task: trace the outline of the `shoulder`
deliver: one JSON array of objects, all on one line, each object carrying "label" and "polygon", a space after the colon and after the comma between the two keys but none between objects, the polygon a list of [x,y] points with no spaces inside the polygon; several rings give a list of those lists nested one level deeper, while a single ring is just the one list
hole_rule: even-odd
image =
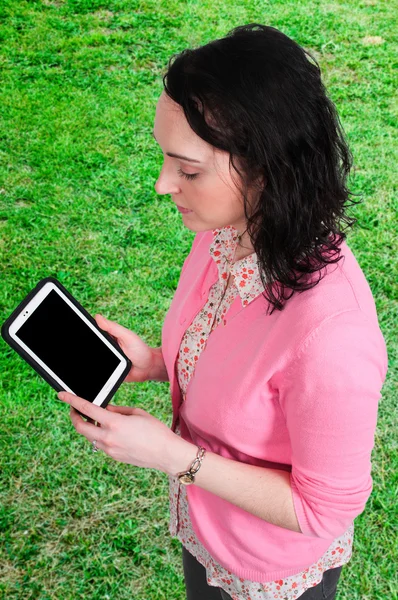
[{"label": "shoulder", "polygon": [[345,241],[340,245],[341,253],[341,259],[336,263],[327,265],[322,272],[322,278],[314,287],[301,293],[296,294],[288,301],[284,310],[286,321],[300,322],[309,332],[333,317],[346,312],[350,312],[353,319],[356,311],[367,322],[378,325],[376,307],[373,295],[366,277],[353,253]]},{"label": "shoulder", "polygon": [[283,311],[273,313],[274,322],[274,335],[278,340],[278,345],[284,349],[281,370],[286,373],[300,357],[314,361],[314,356],[329,361],[330,356],[334,354],[346,355],[347,362],[351,360],[347,353],[359,353],[361,345],[370,352],[374,352],[383,369],[386,369],[387,357],[385,341],[379,326],[375,303],[372,292],[365,276],[357,260],[347,244],[343,242],[341,246],[341,260],[326,267],[324,276],[314,287],[301,293],[294,294],[287,302]]}]

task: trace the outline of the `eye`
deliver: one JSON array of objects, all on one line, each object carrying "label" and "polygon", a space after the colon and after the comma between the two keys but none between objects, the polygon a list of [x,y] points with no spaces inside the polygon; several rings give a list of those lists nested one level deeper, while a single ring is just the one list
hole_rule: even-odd
[{"label": "eye", "polygon": [[191,180],[195,179],[198,175],[199,174],[188,174],[184,172],[179,168],[178,171],[179,175],[186,178],[186,179]]}]

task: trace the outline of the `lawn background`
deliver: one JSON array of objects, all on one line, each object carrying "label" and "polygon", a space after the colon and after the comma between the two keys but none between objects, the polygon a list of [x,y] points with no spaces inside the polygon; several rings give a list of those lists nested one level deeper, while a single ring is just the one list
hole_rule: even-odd
[{"label": "lawn background", "polygon": [[[162,162],[161,150],[151,136],[156,103],[162,88],[161,78],[170,57],[185,48],[197,46],[224,35],[235,26],[252,22],[273,25],[312,52],[321,65],[323,81],[336,105],[354,157],[355,175],[351,179],[351,190],[362,195],[363,203],[350,211],[360,221],[347,239],[371,286],[389,355],[389,370],[382,396],[372,460],[373,491],[364,512],[355,521],[354,554],[340,578],[338,600],[397,599],[397,453],[396,430],[397,355],[397,202],[394,193],[396,101],[393,76],[397,3],[372,0],[324,3],[312,0],[226,2],[222,1],[53,0],[37,1],[2,0],[0,11],[0,323],[41,278],[51,275],[59,279],[92,314],[99,312],[137,332],[149,345],[160,346],[162,323],[176,287],[183,262],[195,235],[185,227],[169,196],[158,196],[153,188]],[[56,401],[56,393],[0,339],[1,368],[0,399],[1,487],[0,597],[7,599],[46,599],[181,600],[185,598],[180,543],[168,534],[168,482],[165,474],[116,462],[101,452],[93,456],[89,442],[73,430],[68,406]],[[171,426],[171,403],[167,381],[122,385],[112,403],[138,405]]]}]

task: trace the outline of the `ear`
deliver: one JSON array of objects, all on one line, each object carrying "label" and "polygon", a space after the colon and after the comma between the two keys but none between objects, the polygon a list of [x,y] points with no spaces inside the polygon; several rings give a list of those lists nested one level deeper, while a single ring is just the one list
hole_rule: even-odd
[{"label": "ear", "polygon": [[256,192],[260,192],[266,187],[267,183],[267,178],[263,175],[261,175],[254,181],[253,186],[253,190]]},{"label": "ear", "polygon": [[258,178],[257,183],[259,189],[262,190],[267,186],[267,182],[268,182],[267,178],[263,175],[262,175]]}]

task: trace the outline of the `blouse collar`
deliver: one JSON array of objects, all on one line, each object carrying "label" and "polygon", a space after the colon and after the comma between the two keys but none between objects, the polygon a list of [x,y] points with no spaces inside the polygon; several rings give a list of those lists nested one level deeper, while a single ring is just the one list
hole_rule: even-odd
[{"label": "blouse collar", "polygon": [[257,257],[255,252],[233,263],[232,262],[238,242],[238,230],[230,224],[221,228],[217,228],[213,230],[213,239],[209,249],[210,254],[215,261],[218,269],[220,281],[227,282],[230,271],[234,276],[234,281],[239,293],[243,306],[247,305],[265,290],[261,280]]}]

